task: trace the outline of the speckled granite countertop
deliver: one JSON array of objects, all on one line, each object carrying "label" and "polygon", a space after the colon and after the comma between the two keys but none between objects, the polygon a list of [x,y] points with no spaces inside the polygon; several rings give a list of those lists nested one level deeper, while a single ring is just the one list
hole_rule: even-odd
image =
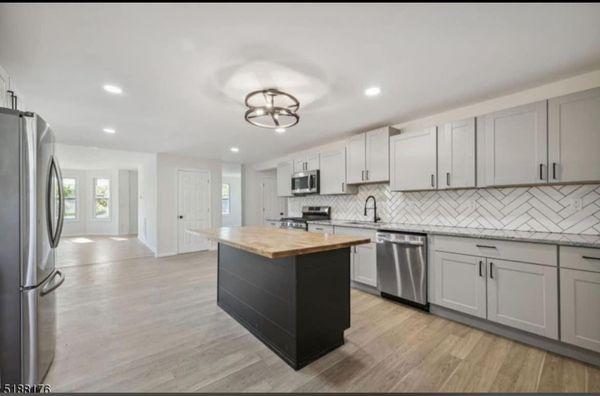
[{"label": "speckled granite countertop", "polygon": [[370,229],[395,231],[414,232],[437,235],[459,236],[475,238],[490,239],[497,239],[530,242],[582,247],[600,248],[600,235],[592,235],[523,231],[472,228],[408,224],[396,223],[385,223],[381,222],[376,224],[369,222],[360,222],[349,220],[330,220],[328,221],[309,221],[309,224],[317,224]]}]

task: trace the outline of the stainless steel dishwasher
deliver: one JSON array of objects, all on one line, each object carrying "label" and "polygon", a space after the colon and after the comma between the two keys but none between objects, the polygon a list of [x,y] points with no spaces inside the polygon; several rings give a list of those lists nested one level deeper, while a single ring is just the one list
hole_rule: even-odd
[{"label": "stainless steel dishwasher", "polygon": [[377,234],[377,260],[378,288],[382,296],[398,300],[428,310],[427,293],[427,235],[380,231]]}]

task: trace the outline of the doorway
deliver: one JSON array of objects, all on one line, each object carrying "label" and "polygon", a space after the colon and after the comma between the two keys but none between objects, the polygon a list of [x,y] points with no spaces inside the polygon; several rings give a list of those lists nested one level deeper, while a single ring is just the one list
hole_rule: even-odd
[{"label": "doorway", "polygon": [[177,170],[177,194],[178,224],[177,228],[178,238],[178,253],[185,253],[209,249],[210,245],[206,238],[188,231],[194,229],[205,229],[211,227],[210,199],[211,183],[210,172],[199,170]]}]

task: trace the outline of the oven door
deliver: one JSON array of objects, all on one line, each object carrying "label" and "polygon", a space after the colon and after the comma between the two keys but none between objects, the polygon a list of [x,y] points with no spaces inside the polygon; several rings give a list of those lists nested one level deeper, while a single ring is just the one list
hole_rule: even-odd
[{"label": "oven door", "polygon": [[318,193],[318,187],[317,172],[312,171],[310,172],[300,172],[293,174],[292,179],[292,193],[299,195],[314,193]]}]

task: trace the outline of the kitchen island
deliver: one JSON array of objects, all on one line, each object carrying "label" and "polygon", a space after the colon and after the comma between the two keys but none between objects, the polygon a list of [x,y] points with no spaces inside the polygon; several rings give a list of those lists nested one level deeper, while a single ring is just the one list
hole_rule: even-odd
[{"label": "kitchen island", "polygon": [[256,227],[223,227],[214,230],[190,230],[218,242],[217,304],[278,355],[296,371],[344,343],[344,331],[350,327],[350,246],[371,242],[368,238],[314,233],[302,231]]}]

